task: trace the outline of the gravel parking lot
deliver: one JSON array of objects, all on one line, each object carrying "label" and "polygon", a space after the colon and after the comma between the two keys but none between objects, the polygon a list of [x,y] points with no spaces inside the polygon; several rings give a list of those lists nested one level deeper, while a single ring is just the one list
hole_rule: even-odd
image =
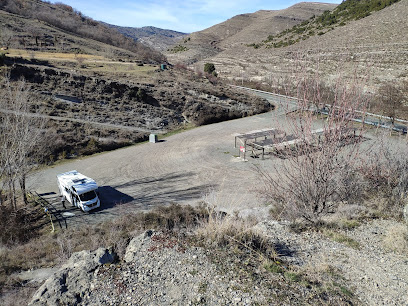
[{"label": "gravel parking lot", "polygon": [[[282,113],[279,109],[274,112],[200,127],[169,137],[158,143],[145,143],[60,164],[37,172],[29,178],[29,188],[42,194],[68,217],[68,225],[72,222],[98,222],[110,217],[131,211],[147,210],[156,206],[169,204],[174,202],[196,204],[206,195],[210,194],[211,201],[228,211],[240,210],[249,211],[255,208],[265,211],[254,189],[261,183],[254,168],[254,164],[269,165],[271,160],[250,159],[248,163],[237,157],[240,149],[234,148],[234,134],[260,129],[273,127],[276,120],[282,120]],[[56,175],[74,169],[96,180],[100,188],[102,208],[90,214],[84,214],[79,209],[67,207],[65,211],[59,201]]]}]

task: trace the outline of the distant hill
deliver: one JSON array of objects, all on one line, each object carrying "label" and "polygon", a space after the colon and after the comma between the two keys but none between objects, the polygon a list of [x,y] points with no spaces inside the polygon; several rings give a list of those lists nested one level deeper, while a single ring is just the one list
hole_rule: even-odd
[{"label": "distant hill", "polygon": [[105,24],[108,26],[117,30],[121,33],[130,38],[143,44],[160,51],[166,51],[170,47],[174,45],[180,41],[183,37],[187,35],[186,33],[163,29],[151,26],[141,27],[123,27],[109,24]]},{"label": "distant hill", "polygon": [[[200,68],[207,62],[214,63],[219,76],[240,82],[251,80],[273,85],[283,79],[294,76],[296,71],[295,62],[309,61],[308,66],[319,64],[320,76],[323,81],[330,83],[340,74],[351,78],[357,70],[362,77],[368,78],[367,91],[376,92],[379,86],[385,82],[400,84],[408,80],[407,64],[408,60],[408,17],[408,1],[402,0],[382,9],[359,14],[359,18],[351,18],[342,24],[343,20],[323,29],[323,35],[312,35],[304,40],[300,39],[297,43],[277,48],[265,46],[257,48],[250,44],[262,42],[270,35],[276,35],[294,26],[322,14],[328,9],[334,10],[337,5],[317,3],[299,3],[282,11],[259,11],[255,13],[236,16],[220,24],[200,32],[189,34],[190,41],[182,44],[188,50],[172,54],[166,54],[171,62],[197,63]],[[347,0],[347,2],[356,2],[356,0]],[[326,12],[326,16],[333,15]]]},{"label": "distant hill", "polygon": [[151,62],[162,62],[166,60],[164,56],[159,52],[131,39],[111,28],[84,15],[70,6],[60,3],[53,4],[37,0],[0,0],[0,19],[2,26],[0,30],[0,36],[2,45],[6,45],[10,44],[15,47],[27,48],[35,50],[56,50],[64,52],[78,52],[76,53],[89,52],[93,53],[107,49],[107,47],[99,44],[101,43],[122,49],[120,52],[114,48],[108,48],[114,54],[121,53],[122,56],[126,54],[140,60]]},{"label": "distant hill", "polygon": [[334,9],[336,5],[332,4],[310,2],[300,3],[283,10],[262,10],[249,14],[241,14],[202,31],[196,32],[188,35],[180,45],[186,48],[177,48],[184,51],[175,53],[167,51],[166,55],[174,62],[180,61],[190,63],[194,62],[198,60],[214,56],[223,51],[259,41],[266,38],[269,35],[279,33],[314,16],[319,16],[325,11]]}]

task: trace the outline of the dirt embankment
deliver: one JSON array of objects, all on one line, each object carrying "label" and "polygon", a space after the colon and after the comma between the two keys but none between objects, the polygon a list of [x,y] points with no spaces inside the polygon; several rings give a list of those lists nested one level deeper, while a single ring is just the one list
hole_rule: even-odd
[{"label": "dirt embankment", "polygon": [[[60,69],[49,66],[26,64],[15,64],[10,70],[10,76],[13,81],[24,77],[31,87],[37,110],[45,115],[67,118],[67,122],[49,122],[49,127],[66,147],[57,149],[60,153],[64,150],[73,154],[81,154],[83,150],[91,153],[117,147],[144,140],[149,132],[159,132],[169,131],[183,127],[187,124],[195,126],[248,116],[264,112],[272,109],[270,103],[257,97],[236,91],[221,84],[212,84],[206,79],[185,71],[169,71],[158,73],[148,82],[139,82],[118,77],[111,79],[94,74],[80,74],[74,70]],[[105,129],[78,122],[73,122],[72,119],[86,120],[90,122],[105,123],[111,126]],[[141,131],[120,129],[124,126],[139,128]],[[99,150],[91,150],[96,141]],[[114,129],[111,125],[118,125],[118,129]],[[93,143],[89,145],[91,138]]]}]

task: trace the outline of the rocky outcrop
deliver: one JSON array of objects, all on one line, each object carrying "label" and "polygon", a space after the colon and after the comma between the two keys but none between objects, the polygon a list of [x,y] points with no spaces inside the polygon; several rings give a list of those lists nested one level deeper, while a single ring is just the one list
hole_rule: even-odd
[{"label": "rocky outcrop", "polygon": [[99,266],[113,262],[117,259],[115,253],[111,250],[100,248],[93,252],[87,251],[83,251],[73,254],[67,262],[51,277],[41,286],[33,297],[29,305],[76,305],[82,302],[83,295],[89,291],[93,273]]}]

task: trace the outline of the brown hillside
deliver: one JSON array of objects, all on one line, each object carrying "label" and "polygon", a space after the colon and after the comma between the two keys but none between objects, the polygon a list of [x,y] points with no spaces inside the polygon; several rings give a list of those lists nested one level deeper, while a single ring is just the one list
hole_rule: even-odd
[{"label": "brown hillside", "polygon": [[67,52],[98,54],[102,51],[108,51],[109,56],[125,56],[148,62],[162,62],[166,60],[161,53],[131,39],[99,22],[85,16],[80,12],[67,5],[61,3],[53,4],[47,2],[36,0],[19,1],[3,0],[0,4],[0,21],[2,25],[0,32],[0,41],[1,47],[7,47],[33,50]]},{"label": "brown hillside", "polygon": [[244,14],[236,16],[226,21],[199,32],[191,33],[185,41],[181,45],[186,47],[188,51],[178,52],[176,54],[168,53],[167,55],[170,61],[191,63],[195,61],[214,56],[223,51],[239,46],[248,44],[265,39],[268,35],[278,33],[299,23],[310,18],[314,15],[320,15],[326,10],[331,10],[337,6],[334,4],[302,2],[283,10],[261,10],[251,14]]},{"label": "brown hillside", "polygon": [[[408,21],[406,17],[408,13],[408,1],[401,1],[367,17],[337,28],[321,36],[315,36],[288,47],[276,49],[272,48],[268,49],[264,47],[257,49],[248,46],[242,42],[235,44],[233,48],[227,48],[207,61],[213,62],[221,76],[241,81],[242,77],[246,80],[255,80],[269,83],[294,72],[293,61],[294,55],[299,52],[308,55],[304,59],[315,62],[320,61],[319,69],[324,80],[329,81],[335,78],[339,69],[346,75],[351,75],[358,68],[362,69],[364,74],[369,76],[370,90],[374,92],[383,81],[394,81],[398,83],[408,78],[407,64],[408,60]],[[262,41],[258,37],[257,42]],[[248,44],[254,41],[248,40]]]}]

